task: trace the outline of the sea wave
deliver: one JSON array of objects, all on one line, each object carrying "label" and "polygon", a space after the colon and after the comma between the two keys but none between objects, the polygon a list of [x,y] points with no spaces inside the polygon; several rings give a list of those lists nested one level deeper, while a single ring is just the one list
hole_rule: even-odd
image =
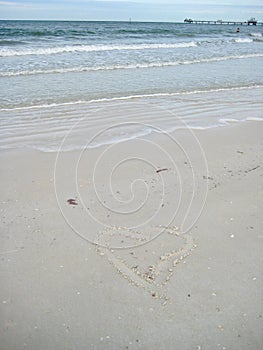
[{"label": "sea wave", "polygon": [[51,47],[45,48],[16,50],[12,49],[4,49],[0,50],[0,57],[20,56],[31,55],[48,55],[65,53],[80,52],[108,51],[136,50],[159,49],[173,49],[180,48],[193,47],[197,46],[197,43],[193,41],[189,42],[183,42],[171,44],[147,44],[125,45],[71,45],[60,47]]},{"label": "sea wave", "polygon": [[233,40],[235,41],[233,42],[240,43],[252,43],[253,41],[253,39],[247,38],[238,38]]},{"label": "sea wave", "polygon": [[33,105],[25,106],[21,106],[6,108],[0,108],[0,112],[6,112],[24,110],[24,111],[31,110],[36,110],[46,108],[52,108],[66,106],[70,106],[92,104],[98,104],[106,102],[123,101],[131,100],[136,99],[143,99],[160,97],[179,96],[185,96],[189,95],[202,94],[222,92],[232,91],[247,90],[259,89],[263,88],[263,85],[258,84],[256,85],[227,87],[223,88],[202,89],[186,91],[170,92],[164,92],[148,94],[128,95],[116,97],[102,98],[86,100],[79,100],[67,102],[61,102],[46,104]]},{"label": "sea wave", "polygon": [[12,46],[24,44],[24,42],[23,41],[13,40],[0,40],[0,46]]},{"label": "sea wave", "polygon": [[31,70],[15,71],[0,72],[0,77],[4,77],[25,76],[29,75],[50,74],[76,73],[84,72],[105,71],[117,70],[132,69],[140,69],[155,68],[170,67],[180,65],[187,65],[217,62],[231,60],[253,58],[259,57],[263,57],[263,52],[262,54],[258,53],[259,54],[235,55],[228,56],[222,57],[216,57],[204,59],[189,60],[181,61],[155,62],[121,65],[98,66],[92,67],[85,67],[81,66],[77,67],[62,68],[46,69]]},{"label": "sea wave", "polygon": [[250,33],[250,36],[255,37],[262,37],[262,33]]},{"label": "sea wave", "polygon": [[11,28],[0,28],[0,35],[8,35],[8,37],[21,37],[23,38],[28,37],[26,38],[35,37],[58,37],[79,36],[86,36],[90,34],[96,34],[96,32],[91,30],[85,29],[80,30],[64,29],[56,29],[52,30],[45,28],[37,30],[35,29],[31,29],[15,28],[17,29]]}]

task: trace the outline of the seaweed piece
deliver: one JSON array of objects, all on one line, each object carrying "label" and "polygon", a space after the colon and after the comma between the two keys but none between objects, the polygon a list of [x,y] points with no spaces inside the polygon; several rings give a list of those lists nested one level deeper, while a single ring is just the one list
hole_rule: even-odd
[{"label": "seaweed piece", "polygon": [[73,205],[78,205],[78,202],[77,204],[76,199],[73,199],[71,198],[67,200],[68,204]]}]

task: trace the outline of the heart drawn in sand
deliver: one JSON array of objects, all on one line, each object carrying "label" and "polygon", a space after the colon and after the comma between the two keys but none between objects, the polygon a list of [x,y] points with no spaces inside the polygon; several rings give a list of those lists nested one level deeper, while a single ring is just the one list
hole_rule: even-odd
[{"label": "heart drawn in sand", "polygon": [[[191,252],[196,246],[192,237],[190,234],[180,234],[180,230],[176,226],[164,227],[157,226],[151,228],[151,232],[162,227],[162,233],[149,242],[141,232],[123,227],[112,227],[100,232],[97,243],[97,252],[102,256],[106,257],[122,277],[128,280],[130,284],[144,289],[150,293],[152,297],[167,300],[165,293],[165,287],[171,278],[177,265],[182,262]],[[117,249],[107,248],[113,245],[121,247]],[[133,246],[129,248],[125,248],[125,246]]]}]

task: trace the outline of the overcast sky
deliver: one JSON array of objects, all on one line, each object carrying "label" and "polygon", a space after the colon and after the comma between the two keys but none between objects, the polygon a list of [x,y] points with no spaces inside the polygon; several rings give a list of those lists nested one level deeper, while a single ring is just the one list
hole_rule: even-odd
[{"label": "overcast sky", "polygon": [[130,18],[134,21],[161,21],[182,22],[186,17],[194,19],[206,20],[207,19],[215,20],[219,19],[228,20],[246,20],[251,17],[255,17],[258,21],[263,21],[263,0],[224,0],[220,1],[216,0],[114,0],[95,0],[91,1],[87,0],[11,0],[0,1],[0,19],[17,19],[84,20],[115,20],[126,21]]}]

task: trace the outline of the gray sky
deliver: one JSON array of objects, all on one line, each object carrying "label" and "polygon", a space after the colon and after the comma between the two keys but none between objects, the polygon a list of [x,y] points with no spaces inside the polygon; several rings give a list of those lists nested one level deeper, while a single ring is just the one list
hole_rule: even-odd
[{"label": "gray sky", "polygon": [[126,21],[130,18],[135,21],[161,21],[182,22],[186,17],[194,19],[210,19],[215,20],[219,19],[228,20],[240,20],[244,21],[251,17],[255,17],[259,21],[263,22],[263,0],[222,0],[221,2],[217,0],[118,0],[92,0],[94,1],[85,0],[0,0],[0,19],[36,19],[79,20],[115,20]]}]

